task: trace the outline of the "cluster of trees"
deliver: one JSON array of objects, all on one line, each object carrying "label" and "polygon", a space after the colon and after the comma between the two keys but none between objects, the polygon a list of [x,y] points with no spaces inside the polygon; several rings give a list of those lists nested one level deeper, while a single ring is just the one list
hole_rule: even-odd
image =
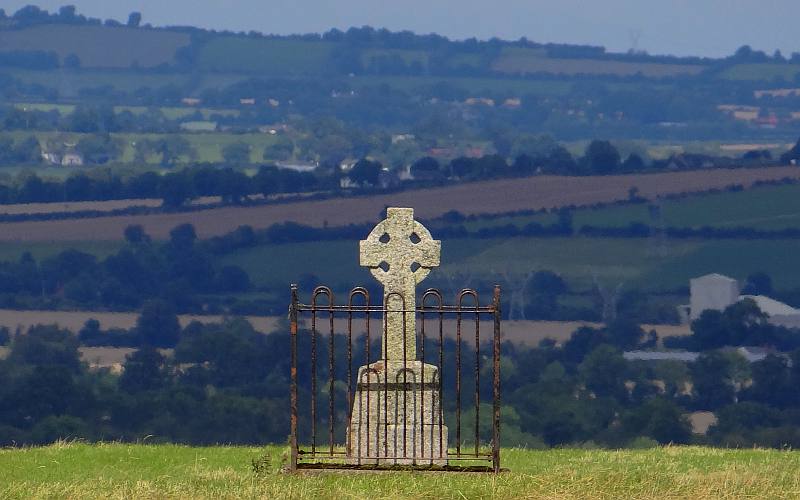
[{"label": "cluster of trees", "polygon": [[[71,249],[38,261],[29,253],[23,254],[19,260],[0,263],[0,303],[6,308],[23,309],[28,307],[49,308],[62,304],[85,309],[127,310],[139,308],[148,298],[159,297],[180,312],[196,312],[219,310],[223,305],[202,294],[222,294],[249,291],[252,286],[248,274],[236,266],[219,264],[206,246],[196,243],[196,234],[192,225],[184,224],[171,231],[169,241],[163,244],[152,243],[140,226],[129,226],[124,233],[128,244],[114,254],[100,260],[93,255]],[[228,236],[231,241],[242,235],[241,231]]]},{"label": "cluster of trees", "polygon": [[[255,194],[294,193],[307,191],[319,188],[330,189],[334,187],[329,180],[321,179],[313,174],[267,166],[263,167],[252,177],[239,170],[228,167],[222,168],[207,165],[194,167],[162,175],[156,172],[150,171],[128,177],[122,177],[108,171],[74,174],[62,181],[44,179],[34,174],[25,174],[9,185],[0,184],[0,204],[76,201],[97,201],[117,199],[136,199],[161,198],[167,207],[177,207],[196,197],[207,196],[220,196],[225,203],[239,203],[248,195]],[[30,155],[40,154],[37,141],[35,149],[32,144]],[[4,153],[0,141],[0,156]],[[15,154],[13,149],[7,154]]]},{"label": "cluster of trees", "polygon": [[[161,109],[154,106],[136,114],[127,109],[115,109],[112,105],[104,103],[78,104],[71,112],[62,114],[58,109],[46,110],[16,106],[0,106],[0,124],[4,130],[26,130],[72,132],[85,134],[130,132],[139,133],[175,133],[180,131],[180,120],[167,118]],[[190,115],[188,119],[203,117]]]},{"label": "cluster of trees", "polygon": [[[75,5],[65,5],[59,8],[57,12],[50,13],[46,10],[34,5],[28,5],[21,8],[9,16],[4,9],[0,9],[0,21],[7,21],[9,25],[18,28],[22,28],[36,25],[47,24],[92,25],[97,26],[103,24],[114,27],[123,25],[119,22],[109,18],[104,23],[101,19],[88,17],[78,13]],[[141,13],[137,12],[131,12],[128,18],[127,27],[139,27],[142,19]]]},{"label": "cluster of trees", "polygon": [[[246,320],[230,319],[220,324],[192,323],[181,329],[172,309],[161,302],[147,303],[134,329],[128,332],[100,332],[96,321],[89,321],[78,336],[54,326],[36,326],[11,338],[8,358],[0,362],[0,445],[43,444],[59,438],[83,438],[91,440],[136,440],[148,435],[150,440],[198,444],[283,442],[289,429],[289,345],[287,332],[257,333]],[[501,354],[502,378],[503,445],[537,447],[572,445],[617,447],[661,443],[701,443],[728,446],[799,446],[800,434],[795,417],[800,407],[800,350],[749,364],[731,350],[707,351],[695,363],[626,361],[621,352],[651,346],[656,339],[631,322],[617,321],[601,329],[580,328],[560,347],[548,341],[536,347],[503,343]],[[114,338],[128,337],[139,348],[127,357],[119,376],[105,369],[90,369],[79,358],[78,347],[103,336]],[[346,365],[341,364],[334,373],[336,394],[334,411],[336,439],[343,440],[347,417]],[[719,420],[705,437],[692,435],[687,411],[714,411]],[[455,407],[454,370],[444,370],[444,415],[452,430]],[[328,342],[317,342],[317,379],[328,380]],[[309,332],[299,332],[300,363],[308,364]],[[454,364],[456,345],[452,338],[444,343],[445,367]],[[335,359],[346,359],[346,337],[335,336]],[[363,339],[353,338],[353,362],[364,359]],[[486,376],[479,387],[483,401],[491,401],[491,377]],[[309,412],[300,412],[301,439],[308,439]],[[305,401],[310,394],[310,378],[301,376],[298,387]],[[473,394],[473,376],[462,373],[462,391]],[[484,439],[490,438],[488,407],[479,430]],[[462,344],[461,355],[472,360],[472,345]],[[172,356],[157,348],[174,347]],[[433,362],[438,353],[425,350]],[[473,424],[462,416],[462,424],[469,428]],[[379,353],[379,338],[371,350]]]},{"label": "cluster of trees", "polygon": [[[732,345],[771,347],[786,351],[800,348],[800,336],[796,330],[774,325],[768,321],[768,315],[760,310],[757,304],[752,299],[745,299],[727,307],[724,311],[706,310],[692,324],[692,335],[684,338],[671,338],[667,344],[671,347],[682,347],[699,351],[719,348]],[[749,278],[744,293],[769,293],[769,288],[764,288],[764,280],[760,272]]]}]

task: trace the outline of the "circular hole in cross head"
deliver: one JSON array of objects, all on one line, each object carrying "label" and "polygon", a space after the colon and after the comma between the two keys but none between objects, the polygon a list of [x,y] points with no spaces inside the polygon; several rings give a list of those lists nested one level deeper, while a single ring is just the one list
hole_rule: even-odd
[{"label": "circular hole in cross head", "polygon": [[420,268],[422,266],[417,262],[413,262],[410,267],[412,272],[414,272]]},{"label": "circular hole in cross head", "polygon": [[415,232],[411,234],[409,238],[412,243],[414,244],[418,244],[421,240],[421,239],[417,233]]},{"label": "circular hole in cross head", "polygon": [[383,261],[377,266],[385,272],[388,272],[390,268],[389,264],[385,261]]},{"label": "circular hole in cross head", "polygon": [[389,234],[388,233],[384,233],[380,236],[379,241],[382,243],[388,243],[390,240],[391,239]]}]

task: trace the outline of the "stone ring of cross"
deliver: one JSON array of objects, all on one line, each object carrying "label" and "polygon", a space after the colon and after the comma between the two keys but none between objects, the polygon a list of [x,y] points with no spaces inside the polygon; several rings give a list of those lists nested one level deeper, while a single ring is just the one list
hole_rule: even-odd
[{"label": "stone ring of cross", "polygon": [[386,219],[377,224],[367,237],[360,242],[360,264],[369,268],[372,275],[389,289],[401,290],[419,283],[429,274],[432,268],[440,264],[441,241],[434,240],[427,228],[413,219],[413,208],[388,208]]}]

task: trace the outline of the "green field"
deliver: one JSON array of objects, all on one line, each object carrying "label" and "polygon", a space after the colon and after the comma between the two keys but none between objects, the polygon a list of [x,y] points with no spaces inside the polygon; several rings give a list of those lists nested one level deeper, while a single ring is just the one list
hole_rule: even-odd
[{"label": "green field", "polygon": [[[502,465],[510,471],[499,474],[385,472],[381,473],[281,473],[282,447],[192,447],[172,445],[79,444],[74,443],[38,448],[0,450],[0,468],[3,479],[0,483],[0,497],[8,499],[47,498],[331,498],[575,498],[797,498],[800,494],[800,452],[759,449],[725,450],[696,447],[671,447],[621,451],[565,449],[541,451],[506,449],[501,451]],[[270,456],[270,464],[258,474],[253,471],[252,460]]]},{"label": "green field", "polygon": [[[683,199],[666,200],[661,203],[663,222],[665,226],[695,228],[707,226],[722,228],[745,227],[766,230],[779,230],[791,228],[800,228],[800,185],[762,186],[743,191],[693,195]],[[647,204],[636,204],[595,209],[580,209],[573,212],[573,223],[576,230],[585,225],[603,227],[622,227],[634,223],[653,224]],[[493,219],[481,219],[464,223],[470,230],[508,224],[513,224],[522,227],[529,223],[552,224],[557,220],[555,214],[538,214],[530,216],[512,216]]]},{"label": "green field", "polygon": [[[263,161],[262,155],[265,147],[275,141],[275,136],[258,133],[239,134],[227,133],[185,133],[181,134],[190,144],[196,154],[195,160],[202,162],[219,162],[223,160],[222,151],[225,146],[233,143],[242,142],[251,146],[251,153],[250,162],[259,163]],[[120,140],[123,146],[123,152],[120,161],[127,163],[133,162],[135,151],[135,143],[143,139],[158,139],[165,136],[155,134],[115,133],[111,135]],[[44,144],[48,139],[59,138],[73,142],[79,141],[82,134],[74,133],[46,132],[32,132]],[[31,132],[25,131],[16,131],[7,134],[17,140],[30,136]],[[155,164],[160,160],[154,156],[149,158],[147,162]],[[61,168],[57,171],[69,173],[71,169]],[[181,161],[190,161],[185,156]]]},{"label": "green field", "polygon": [[781,78],[788,81],[792,81],[797,74],[800,73],[800,64],[757,63],[751,63],[747,64],[737,64],[721,72],[719,77],[730,80],[742,80],[765,81]]},{"label": "green field", "polygon": [[[234,116],[239,115],[239,110],[233,109],[206,108],[204,107],[163,107],[151,108],[144,106],[114,106],[114,111],[117,113],[128,111],[135,115],[141,115],[153,109],[157,109],[168,119],[180,119],[194,114],[198,112],[202,114],[204,119],[209,120],[213,115]],[[41,103],[16,103],[15,107],[19,109],[42,111],[46,112],[56,110],[63,115],[68,114],[73,112],[76,106],[71,104]]]},{"label": "green field", "polygon": [[505,47],[498,58],[492,62],[491,68],[497,72],[514,74],[529,73],[548,73],[570,75],[586,74],[591,75],[611,74],[618,75],[629,75],[641,74],[648,77],[662,77],[682,75],[693,75],[701,73],[706,67],[699,65],[673,64],[642,62],[634,62],[603,59],[577,58],[556,58],[546,57],[546,50],[535,48]]},{"label": "green field", "polygon": [[[509,238],[456,240],[446,239],[442,241],[442,267],[430,275],[430,285],[435,287],[442,275],[457,275],[463,278],[469,269],[475,278],[496,279],[504,274],[523,275],[533,271],[547,269],[561,274],[574,289],[591,288],[595,276],[600,282],[614,286],[623,282],[627,288],[636,287],[651,291],[670,290],[688,286],[689,279],[712,272],[723,273],[742,280],[755,271],[765,271],[773,277],[775,286],[780,289],[800,287],[800,268],[796,264],[800,240],[679,240],[666,242],[666,256],[660,256],[648,239],[574,238]],[[323,283],[342,289],[370,282],[371,278],[357,262],[357,241],[334,241],[260,246],[236,252],[223,258],[223,263],[239,265],[248,272],[255,284],[279,287],[296,280],[305,273],[312,272]]]},{"label": "green field", "polygon": [[73,249],[94,255],[101,259],[117,252],[124,245],[120,242],[106,241],[76,241],[72,242],[55,242],[51,243],[47,242],[22,245],[18,243],[0,242],[0,261],[16,261],[26,252],[30,252],[34,259],[39,260],[53,256],[67,249]]},{"label": "green field", "polygon": [[203,46],[197,58],[198,66],[203,70],[267,74],[279,76],[317,74],[329,72],[334,68],[329,68],[332,44],[328,42],[291,40],[282,40],[226,36],[224,37],[215,37]]},{"label": "green field", "polygon": [[0,30],[0,50],[28,50],[55,51],[62,59],[71,54],[77,55],[83,67],[94,68],[128,68],[135,64],[141,67],[152,67],[173,62],[176,51],[190,42],[190,34],[163,30],[145,30],[122,27],[86,26],[75,26],[54,24],[30,27],[16,30]]}]

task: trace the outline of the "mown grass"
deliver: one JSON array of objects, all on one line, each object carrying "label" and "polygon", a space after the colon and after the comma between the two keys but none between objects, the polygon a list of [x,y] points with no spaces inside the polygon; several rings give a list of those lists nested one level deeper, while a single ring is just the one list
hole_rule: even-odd
[{"label": "mown grass", "polygon": [[[81,444],[71,443],[39,448],[0,451],[0,498],[24,498],[366,498],[695,498],[797,498],[800,494],[800,453],[793,451],[757,450],[723,450],[698,447],[676,447],[613,451],[565,449],[541,451],[507,449],[502,452],[503,466],[511,470],[499,475],[481,474],[392,472],[388,473],[364,473],[338,472],[289,474],[280,472],[283,447],[212,447],[200,448],[172,445]],[[255,474],[251,462],[265,455],[269,455],[270,463],[263,472]]]}]

